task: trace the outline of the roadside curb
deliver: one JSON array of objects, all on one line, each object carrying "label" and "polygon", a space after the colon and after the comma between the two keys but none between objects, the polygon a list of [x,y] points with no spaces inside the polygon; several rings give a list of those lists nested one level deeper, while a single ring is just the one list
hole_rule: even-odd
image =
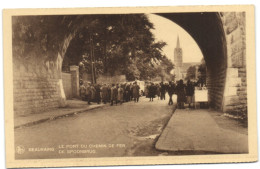
[{"label": "roadside curb", "polygon": [[101,106],[92,107],[84,109],[71,112],[69,112],[65,114],[45,118],[31,122],[28,122],[28,123],[15,126],[14,125],[14,129],[22,128],[23,127],[27,127],[35,125],[48,121],[55,120],[59,118],[71,116],[78,114],[83,113],[87,111],[96,109],[101,108],[107,105],[99,105]]},{"label": "roadside curb", "polygon": [[169,119],[162,129],[162,133],[161,131],[160,136],[159,134],[155,140],[154,147],[154,148],[159,151],[165,151],[163,152],[167,151],[166,152],[169,150],[162,150],[158,148],[157,147],[157,143],[162,134],[168,125],[171,119],[172,119],[175,112],[177,108],[177,104],[174,104],[172,111],[171,117]]}]

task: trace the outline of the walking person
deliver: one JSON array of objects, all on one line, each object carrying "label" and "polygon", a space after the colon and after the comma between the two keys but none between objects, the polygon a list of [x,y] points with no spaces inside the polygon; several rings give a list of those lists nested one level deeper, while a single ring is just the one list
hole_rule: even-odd
[{"label": "walking person", "polygon": [[157,84],[156,87],[156,94],[158,98],[159,101],[161,93],[160,91],[161,89],[159,84]]},{"label": "walking person", "polygon": [[147,82],[145,86],[145,97],[148,98],[149,96],[149,90],[150,84]]},{"label": "walking person", "polygon": [[101,99],[101,93],[100,95],[101,91],[100,86],[99,84],[95,84],[94,86],[95,92],[95,99],[98,105],[99,103],[100,105]]},{"label": "walking person", "polygon": [[[191,82],[190,80],[187,81],[186,92],[187,100],[186,101],[188,105],[189,103],[189,108],[191,108],[191,104],[193,103],[193,99],[194,91],[195,90],[194,86]],[[194,104],[193,105],[194,107]]]},{"label": "walking person", "polygon": [[113,83],[111,89],[111,106],[113,106],[115,100],[116,106],[117,104],[117,96],[118,94],[117,89],[117,85],[116,87]]},{"label": "walking person", "polygon": [[80,96],[83,102],[84,101],[86,100],[86,88],[84,84],[82,83],[81,82],[80,89]]},{"label": "walking person", "polygon": [[88,82],[86,86],[86,94],[85,92],[86,99],[89,105],[91,104],[91,94],[92,96],[91,84]]},{"label": "walking person", "polygon": [[138,84],[137,83],[136,81],[133,85],[132,89],[134,101],[137,102],[139,101],[139,92],[140,88]]},{"label": "walking person", "polygon": [[167,86],[168,96],[169,94],[169,100],[168,105],[173,105],[172,95],[174,94],[175,86],[175,84],[173,82],[169,81],[169,84]]},{"label": "walking person", "polygon": [[95,101],[96,95],[96,90],[94,86],[94,84],[89,85],[92,87],[90,87],[91,93],[91,101]]},{"label": "walking person", "polygon": [[108,103],[109,97],[109,91],[107,90],[109,90],[107,85],[105,83],[101,88],[101,93],[102,101],[105,105],[107,101]]},{"label": "walking person", "polygon": [[177,99],[177,104],[179,109],[184,109],[184,103],[186,102],[186,98],[185,89],[186,87],[184,83],[183,84],[183,80],[180,80],[177,85],[176,87]]},{"label": "walking person", "polygon": [[133,85],[134,84],[130,83],[130,94],[129,92],[130,97],[130,101],[132,101],[133,97]]},{"label": "walking person", "polygon": [[149,87],[149,97],[150,101],[153,101],[154,96],[155,98],[156,92],[156,87],[152,82]]},{"label": "walking person", "polygon": [[161,100],[165,100],[166,86],[162,81],[160,84],[160,96]]},{"label": "walking person", "polygon": [[126,84],[125,91],[126,98],[126,102],[130,101],[130,84]]},{"label": "walking person", "polygon": [[124,91],[122,87],[122,84],[120,84],[117,90],[117,99],[120,104],[124,103],[123,102]]},{"label": "walking person", "polygon": [[111,101],[111,90],[112,86],[113,85],[109,84],[107,86],[108,91],[108,95],[107,100],[108,102]]}]

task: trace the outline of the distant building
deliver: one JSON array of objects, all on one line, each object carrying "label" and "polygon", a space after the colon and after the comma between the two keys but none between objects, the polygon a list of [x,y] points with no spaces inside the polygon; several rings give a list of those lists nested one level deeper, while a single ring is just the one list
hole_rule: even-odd
[{"label": "distant building", "polygon": [[187,72],[188,68],[191,66],[199,65],[201,63],[199,62],[187,62],[183,63],[183,52],[181,46],[180,48],[180,44],[179,35],[177,38],[177,43],[176,47],[174,51],[174,61],[175,69],[174,67],[175,80],[177,81],[183,79],[181,80],[185,80],[185,79]]}]

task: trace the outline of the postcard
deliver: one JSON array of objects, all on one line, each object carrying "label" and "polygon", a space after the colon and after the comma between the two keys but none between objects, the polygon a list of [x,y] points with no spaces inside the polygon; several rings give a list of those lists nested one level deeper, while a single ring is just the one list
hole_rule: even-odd
[{"label": "postcard", "polygon": [[122,165],[190,164],[195,163],[223,163],[254,162],[258,160],[257,143],[255,46],[255,21],[253,5],[217,6],[141,7],[47,9],[4,9],[3,14],[5,111],[6,164],[8,168],[29,167],[103,166]]}]

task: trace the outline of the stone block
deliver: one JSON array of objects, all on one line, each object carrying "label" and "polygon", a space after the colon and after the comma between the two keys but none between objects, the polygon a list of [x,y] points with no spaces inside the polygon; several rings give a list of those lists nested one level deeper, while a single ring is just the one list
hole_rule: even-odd
[{"label": "stone block", "polygon": [[228,23],[227,22],[226,29],[226,33],[229,34],[238,28],[238,21],[235,19],[233,20]]},{"label": "stone block", "polygon": [[227,36],[227,42],[231,44],[233,44],[239,41],[244,39],[244,32],[240,29],[235,29],[234,31]]},{"label": "stone block", "polygon": [[236,19],[236,13],[234,12],[228,12],[224,13],[225,20],[224,23],[225,27],[226,26],[234,20]]},{"label": "stone block", "polygon": [[238,76],[238,69],[236,68],[227,68],[227,79],[230,78],[234,77],[235,78],[239,77]]},{"label": "stone block", "polygon": [[237,91],[237,95],[247,95],[247,91],[246,90],[244,91]]},{"label": "stone block", "polygon": [[241,73],[246,73],[246,68],[244,67],[242,67],[238,69],[238,72]]},{"label": "stone block", "polygon": [[226,96],[228,97],[224,97],[224,104],[227,106],[236,105],[240,103],[239,97],[237,96]]},{"label": "stone block", "polygon": [[229,105],[224,106],[223,111],[226,113],[240,113],[242,109],[245,109],[245,106],[238,104],[237,105],[233,105],[227,106]]},{"label": "stone block", "polygon": [[246,104],[247,106],[247,100],[240,100],[240,104]]},{"label": "stone block", "polygon": [[242,86],[238,88],[238,91],[246,91],[248,89],[246,87],[242,87]]},{"label": "stone block", "polygon": [[229,77],[231,78],[227,78],[226,82],[226,86],[232,87],[236,87],[241,86],[241,78],[235,77]]},{"label": "stone block", "polygon": [[231,87],[227,86],[224,93],[224,96],[233,96],[237,95],[237,87]]}]

